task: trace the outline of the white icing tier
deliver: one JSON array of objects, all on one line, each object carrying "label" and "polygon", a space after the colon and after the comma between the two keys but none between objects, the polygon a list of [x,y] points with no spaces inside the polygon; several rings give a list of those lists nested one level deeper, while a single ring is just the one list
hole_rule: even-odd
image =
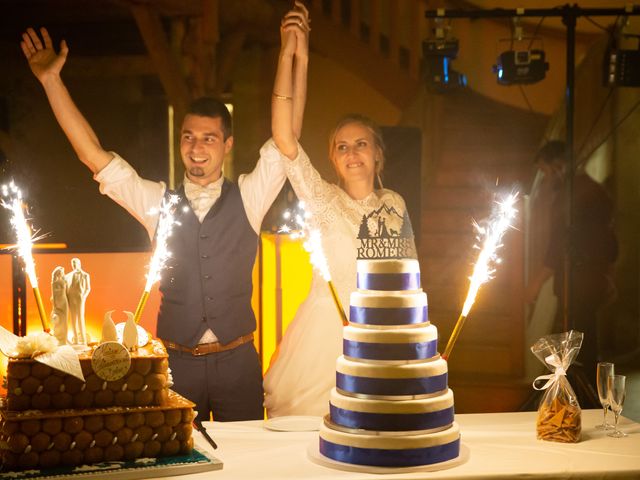
[{"label": "white icing tier", "polygon": [[399,325],[416,325],[428,322],[427,299],[427,294],[421,291],[407,292],[385,292],[357,291],[351,293],[350,302],[350,315],[349,319],[353,324],[386,326]]},{"label": "white icing tier", "polygon": [[454,420],[454,402],[453,393],[449,388],[444,394],[426,398],[391,401],[387,400],[351,397],[342,394],[335,389],[331,391],[330,404],[330,415],[332,423],[351,429],[361,429],[369,431],[413,431],[434,432],[450,426]]},{"label": "white icing tier", "polygon": [[337,358],[336,367],[337,372],[347,375],[359,377],[364,377],[386,379],[413,379],[433,377],[447,373],[447,362],[438,356],[428,361],[416,363],[392,364],[367,363],[360,361],[355,361],[341,356]]},{"label": "white icing tier", "polygon": [[428,305],[426,292],[393,292],[385,293],[365,291],[351,292],[350,305],[353,307],[394,309],[426,307]]},{"label": "white icing tier", "polygon": [[381,435],[377,432],[372,431],[369,433],[362,432],[354,433],[337,430],[331,428],[325,423],[321,424],[320,433],[320,437],[327,441],[336,444],[345,445],[358,448],[394,450],[424,448],[446,444],[459,439],[459,425],[455,422],[448,428],[438,432],[412,435]]},{"label": "white icing tier", "polygon": [[345,327],[343,331],[343,352],[346,357],[370,360],[422,360],[431,358],[437,354],[437,342],[438,336],[436,327],[428,323],[415,326],[386,327],[383,329],[354,324]]},{"label": "white icing tier", "polygon": [[342,394],[335,389],[331,389],[330,404],[338,408],[356,412],[399,415],[406,414],[419,414],[443,410],[454,406],[454,399],[452,390],[448,389],[443,394],[431,397],[416,399],[390,401],[386,400],[353,397]]},{"label": "white icing tier", "polygon": [[386,259],[382,260],[357,260],[357,272],[367,274],[387,274],[410,273],[420,273],[420,269],[419,262],[414,259]]},{"label": "white icing tier", "polygon": [[340,355],[336,363],[336,387],[341,391],[355,396],[360,395],[379,396],[383,397],[396,396],[402,397],[430,395],[447,390],[447,362],[437,356],[428,361],[398,364],[398,362],[380,363],[374,363],[352,360]]},{"label": "white icing tier", "polygon": [[393,344],[420,343],[437,340],[438,336],[437,329],[434,325],[428,323],[417,326],[409,326],[405,327],[401,326],[396,326],[391,329],[385,329],[365,328],[352,324],[343,328],[343,338],[348,341],[367,343]]},{"label": "white icing tier", "polygon": [[420,269],[418,261],[414,259],[382,259],[378,260],[357,260],[357,288],[361,290],[376,291],[421,291],[420,274]]},{"label": "white icing tier", "polygon": [[460,434],[458,425],[454,422],[450,427],[439,432],[400,436],[386,435],[381,432],[365,432],[351,433],[334,429],[325,421],[320,430],[320,453],[329,458],[346,463],[364,465],[398,467],[434,464],[451,460],[459,456],[460,448]]}]

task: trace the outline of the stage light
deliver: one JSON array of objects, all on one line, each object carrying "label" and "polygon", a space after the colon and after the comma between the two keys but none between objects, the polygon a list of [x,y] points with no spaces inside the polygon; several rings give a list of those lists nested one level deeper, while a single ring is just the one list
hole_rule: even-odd
[{"label": "stage light", "polygon": [[[543,49],[542,39],[536,36],[524,37],[520,16],[511,17],[512,25],[512,32],[510,38],[498,40],[498,46],[502,44],[508,46],[498,55],[497,62],[493,67],[493,71],[496,75],[498,84],[502,85],[525,84],[530,84],[538,82],[544,79],[549,66],[545,59],[545,53]],[[540,26],[542,19],[535,30]],[[534,43],[539,45],[534,48]]]},{"label": "stage light", "polygon": [[532,50],[508,50],[501,53],[498,57],[497,64],[493,66],[493,71],[497,76],[497,82],[501,85],[526,84],[535,83],[544,79],[549,66],[548,62],[545,61],[545,51],[538,49]]},{"label": "stage light", "polygon": [[446,91],[454,88],[465,87],[467,84],[466,76],[452,68],[452,61],[456,58],[459,46],[457,39],[451,38],[446,40],[441,38],[427,40],[423,42],[423,62],[425,79],[427,86],[438,91]]},{"label": "stage light", "polygon": [[[636,49],[620,48],[620,46],[615,38],[611,41],[605,55],[604,68],[604,80],[605,86],[613,86],[636,87],[640,86],[640,43],[638,35],[625,34],[621,30],[620,35],[621,42],[631,38],[635,40],[637,44]],[[622,25],[626,25],[625,21]]]}]

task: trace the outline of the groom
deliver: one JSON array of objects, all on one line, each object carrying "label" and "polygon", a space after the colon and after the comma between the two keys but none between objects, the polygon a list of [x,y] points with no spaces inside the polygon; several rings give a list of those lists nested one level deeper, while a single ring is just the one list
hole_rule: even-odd
[{"label": "groom", "polygon": [[86,299],[90,291],[90,278],[88,273],[84,272],[81,268],[81,261],[77,258],[71,259],[72,271],[65,275],[65,280],[67,288],[67,293],[68,307],[73,338],[73,344],[80,345],[87,345],[85,322],[85,305]]},{"label": "groom", "polygon": [[[162,298],[156,331],[167,347],[175,384],[174,389],[195,403],[199,420],[233,421],[263,418],[262,371],[253,341],[256,322],[251,306],[252,274],[262,219],[285,181],[285,172],[279,153],[271,141],[264,145],[255,169],[249,174],[240,176],[236,185],[222,176],[223,157],[232,150],[233,138],[230,113],[223,103],[211,98],[201,98],[192,103],[183,121],[180,137],[180,151],[186,174],[182,186],[177,190],[183,201],[178,208],[180,226],[174,230],[169,246],[174,256],[161,281]],[[128,163],[118,155],[103,149],[94,131],[75,105],[60,76],[69,51],[64,39],[57,55],[47,30],[42,27],[40,35],[30,28],[23,35],[21,47],[32,71],[43,86],[55,116],[79,158],[92,172],[100,185],[100,190],[122,206],[146,227],[150,239],[154,239],[158,218],[151,210],[158,207],[167,193],[166,184],[142,179]]]}]

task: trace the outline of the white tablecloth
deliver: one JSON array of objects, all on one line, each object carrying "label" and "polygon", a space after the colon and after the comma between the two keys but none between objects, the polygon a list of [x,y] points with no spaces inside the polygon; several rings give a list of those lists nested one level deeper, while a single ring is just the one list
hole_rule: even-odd
[{"label": "white tablecloth", "polygon": [[621,417],[621,429],[630,435],[620,439],[608,437],[602,430],[597,430],[593,427],[602,421],[602,412],[598,410],[584,410],[582,420],[582,441],[576,444],[566,444],[536,440],[535,430],[536,412],[455,415],[462,431],[462,442],[469,452],[468,462],[447,470],[384,475],[336,470],[319,465],[309,460],[307,451],[310,444],[317,444],[318,432],[277,432],[266,430],[261,421],[220,423],[203,423],[219,446],[218,450],[212,450],[200,435],[196,436],[196,444],[224,462],[223,470],[187,476],[191,479],[237,480],[298,479],[470,479],[531,478],[558,479],[562,478],[589,479],[621,478],[640,479],[640,424]]}]

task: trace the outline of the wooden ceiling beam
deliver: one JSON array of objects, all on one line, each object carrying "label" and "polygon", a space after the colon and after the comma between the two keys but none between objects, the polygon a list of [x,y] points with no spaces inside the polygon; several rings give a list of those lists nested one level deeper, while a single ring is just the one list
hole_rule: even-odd
[{"label": "wooden ceiling beam", "polygon": [[191,97],[190,93],[179,63],[172,54],[158,12],[146,5],[131,3],[131,12],[137,24],[150,57],[170,102],[173,106],[179,119],[185,113]]},{"label": "wooden ceiling beam", "polygon": [[202,90],[201,94],[210,94],[216,90],[216,83],[217,75],[216,71],[217,63],[217,45],[220,38],[219,21],[219,0],[202,0],[202,20],[200,24],[200,29],[197,47],[197,59],[202,77],[201,82]]}]

